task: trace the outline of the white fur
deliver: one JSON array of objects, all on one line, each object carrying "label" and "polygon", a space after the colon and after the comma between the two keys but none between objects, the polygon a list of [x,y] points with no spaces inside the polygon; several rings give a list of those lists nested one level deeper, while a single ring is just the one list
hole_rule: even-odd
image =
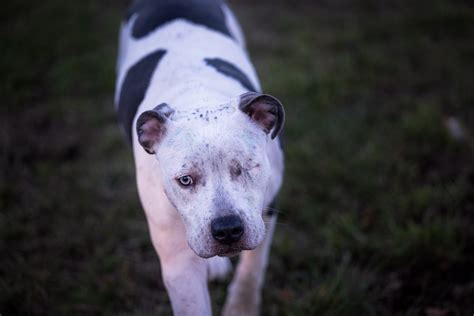
[{"label": "white fur", "polygon": [[225,279],[225,278],[232,269],[232,265],[229,259],[230,258],[216,256],[211,258],[207,259],[208,269],[208,274],[209,280],[221,280]]},{"label": "white fur", "polygon": [[[226,305],[226,313],[234,316],[242,303],[242,284],[254,283],[251,290],[256,302],[248,304],[247,310],[258,312],[259,296],[274,223],[270,226],[266,237],[262,212],[274,198],[282,182],[283,159],[278,140],[273,140],[243,113],[238,108],[238,96],[246,91],[239,82],[225,76],[203,62],[204,58],[222,57],[236,65],[246,73],[254,86],[261,89],[254,69],[248,58],[240,28],[230,10],[224,8],[229,28],[234,35],[235,40],[202,26],[190,23],[184,20],[176,20],[166,24],[139,40],[134,39],[130,33],[136,16],[121,28],[116,101],[128,69],[143,57],[159,49],[167,50],[153,75],[148,89],[135,117],[133,128],[133,146],[139,195],[146,214],[153,244],[160,258],[164,282],[168,290],[175,315],[211,315],[207,279],[221,277],[229,270],[229,259],[216,257],[205,259],[225,252],[213,239],[209,231],[210,221],[228,205],[230,211],[237,211],[245,224],[245,233],[238,250],[259,248],[253,251],[246,251],[231,287],[232,291]],[[166,126],[167,130],[166,136],[156,148],[156,156],[147,154],[139,144],[135,128],[136,120],[142,112],[152,109],[161,102],[167,102],[175,111]],[[186,167],[197,162],[201,171],[206,176],[206,185],[192,195],[178,186],[174,178],[187,172]],[[244,184],[230,180],[228,169],[229,165],[236,156],[241,161],[252,160],[247,167],[252,177]]]}]

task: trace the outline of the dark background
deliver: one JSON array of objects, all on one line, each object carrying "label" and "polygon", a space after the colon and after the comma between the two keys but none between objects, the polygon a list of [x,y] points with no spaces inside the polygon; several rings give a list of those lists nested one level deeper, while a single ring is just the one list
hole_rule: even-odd
[{"label": "dark background", "polygon": [[[472,315],[474,311],[474,106],[474,6],[472,1],[350,0],[312,1],[248,0],[231,2],[247,35],[250,53],[260,75],[265,91],[281,98],[286,108],[285,146],[287,171],[279,207],[279,223],[274,241],[263,298],[263,315]],[[150,243],[144,215],[137,199],[132,155],[118,128],[113,107],[113,97],[118,26],[128,1],[101,1],[19,0],[3,2],[0,14],[0,104],[0,315],[125,315],[170,314],[170,305],[162,284],[158,261]],[[226,284],[211,284],[215,312],[223,306]]]}]

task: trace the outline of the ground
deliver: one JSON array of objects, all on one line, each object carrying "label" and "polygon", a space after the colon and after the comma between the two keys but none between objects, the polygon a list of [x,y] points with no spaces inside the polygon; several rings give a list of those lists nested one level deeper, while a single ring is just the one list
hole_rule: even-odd
[{"label": "ground", "polygon": [[[471,1],[350,0],[319,1],[243,0],[230,2],[242,22],[251,55],[266,92],[277,96],[286,107],[287,121],[285,129],[286,177],[278,206],[279,220],[264,290],[263,315],[472,315],[474,311],[474,103],[472,77],[474,70],[474,7]],[[4,3],[0,12],[2,47],[0,66],[2,103],[0,110],[0,315],[127,315],[170,314],[170,306],[161,281],[158,260],[152,248],[135,186],[132,155],[119,129],[113,107],[117,29],[128,1],[15,0]],[[226,284],[212,283],[211,288],[215,313],[223,306]]]}]

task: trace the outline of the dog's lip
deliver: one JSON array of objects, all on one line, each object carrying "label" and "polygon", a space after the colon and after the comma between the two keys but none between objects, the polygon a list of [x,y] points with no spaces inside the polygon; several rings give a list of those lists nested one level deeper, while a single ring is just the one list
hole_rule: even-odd
[{"label": "dog's lip", "polygon": [[238,255],[242,250],[248,250],[247,248],[239,246],[240,245],[219,245],[219,247],[213,249],[209,252],[201,253],[199,253],[195,251],[196,254],[201,257],[207,259],[215,256],[226,257],[230,257]]},{"label": "dog's lip", "polygon": [[231,249],[226,250],[228,251],[221,252],[217,254],[217,256],[222,257],[232,257],[238,255],[241,251],[242,250]]},{"label": "dog's lip", "polygon": [[229,245],[230,246],[227,246],[218,250],[216,255],[222,257],[231,257],[239,254],[244,249],[241,247]]},{"label": "dog's lip", "polygon": [[[197,255],[205,259],[210,258],[215,256],[224,257],[232,257],[238,255],[243,251],[255,249],[258,245],[253,246],[249,246],[241,242],[239,242],[229,245],[215,244],[205,252],[202,253],[194,251]],[[195,250],[194,249],[190,243],[191,249]]]}]

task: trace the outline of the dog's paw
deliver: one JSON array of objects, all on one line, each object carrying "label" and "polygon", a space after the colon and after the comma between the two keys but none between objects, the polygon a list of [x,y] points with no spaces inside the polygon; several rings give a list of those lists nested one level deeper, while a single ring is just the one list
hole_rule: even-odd
[{"label": "dog's paw", "polygon": [[211,258],[207,259],[208,269],[208,276],[209,280],[224,280],[229,273],[230,273],[232,269],[232,265],[228,257],[220,257],[216,256]]}]

